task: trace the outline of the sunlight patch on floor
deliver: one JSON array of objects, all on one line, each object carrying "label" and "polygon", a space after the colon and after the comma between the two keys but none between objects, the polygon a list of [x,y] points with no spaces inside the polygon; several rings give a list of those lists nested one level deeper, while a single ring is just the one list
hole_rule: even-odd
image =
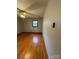
[{"label": "sunlight patch on floor", "polygon": [[35,36],[33,38],[33,43],[36,44],[38,43],[38,38],[39,37]]},{"label": "sunlight patch on floor", "polygon": [[23,59],[30,59],[31,55],[29,52],[25,54],[25,58]]}]

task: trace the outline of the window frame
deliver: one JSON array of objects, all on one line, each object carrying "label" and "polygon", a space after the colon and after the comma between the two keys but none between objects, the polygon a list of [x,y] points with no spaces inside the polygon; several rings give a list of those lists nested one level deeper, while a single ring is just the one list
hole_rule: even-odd
[{"label": "window frame", "polygon": [[[38,20],[32,20],[32,27],[34,28],[38,27]],[[36,21],[37,21],[37,26],[33,26],[33,22]]]}]

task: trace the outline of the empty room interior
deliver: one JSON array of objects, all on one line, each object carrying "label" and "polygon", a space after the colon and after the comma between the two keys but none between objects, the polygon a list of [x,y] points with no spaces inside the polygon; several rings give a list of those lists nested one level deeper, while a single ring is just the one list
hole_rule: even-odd
[{"label": "empty room interior", "polygon": [[17,59],[61,59],[61,0],[17,0]]}]

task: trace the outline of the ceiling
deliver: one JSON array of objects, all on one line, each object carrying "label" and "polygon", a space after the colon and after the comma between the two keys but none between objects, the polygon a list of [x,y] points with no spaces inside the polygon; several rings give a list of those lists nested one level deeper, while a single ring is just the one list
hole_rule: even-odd
[{"label": "ceiling", "polygon": [[18,8],[32,14],[40,16],[43,16],[45,7],[46,7],[47,1],[48,0],[17,0],[17,8]]}]

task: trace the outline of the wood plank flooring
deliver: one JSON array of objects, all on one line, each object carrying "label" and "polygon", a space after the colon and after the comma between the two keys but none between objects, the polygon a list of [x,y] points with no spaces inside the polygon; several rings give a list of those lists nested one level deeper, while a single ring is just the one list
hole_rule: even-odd
[{"label": "wood plank flooring", "polygon": [[46,51],[43,40],[42,35],[43,34],[37,33],[21,33],[21,34],[17,36],[17,59],[47,59],[47,55]]}]

